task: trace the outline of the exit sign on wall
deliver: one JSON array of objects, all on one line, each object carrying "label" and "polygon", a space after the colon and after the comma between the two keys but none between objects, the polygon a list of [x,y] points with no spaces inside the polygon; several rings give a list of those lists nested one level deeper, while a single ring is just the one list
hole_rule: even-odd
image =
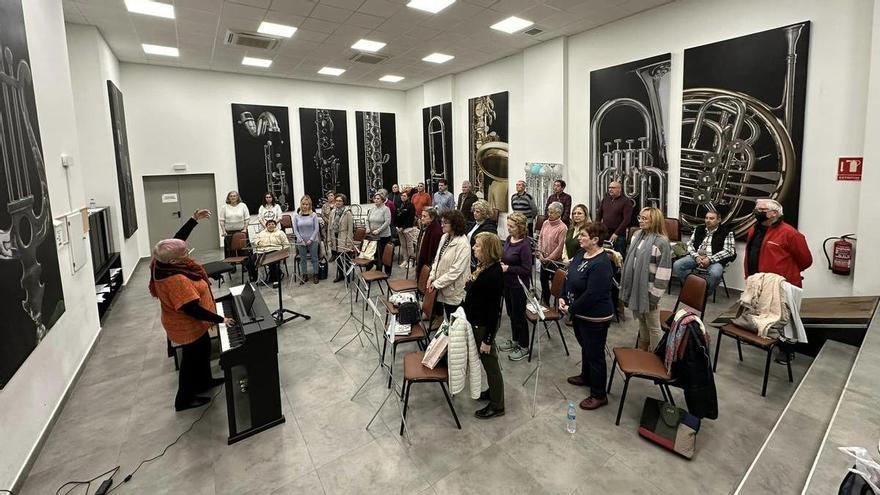
[{"label": "exit sign on wall", "polygon": [[837,180],[842,181],[860,181],[862,176],[863,157],[841,157],[838,162],[837,171]]}]

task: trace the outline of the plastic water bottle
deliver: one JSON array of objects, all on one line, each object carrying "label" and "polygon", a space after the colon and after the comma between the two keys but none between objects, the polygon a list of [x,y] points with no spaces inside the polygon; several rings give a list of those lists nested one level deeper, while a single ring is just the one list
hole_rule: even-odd
[{"label": "plastic water bottle", "polygon": [[575,409],[575,405],[573,402],[569,402],[568,405],[567,417],[566,428],[569,434],[574,434],[577,429]]}]

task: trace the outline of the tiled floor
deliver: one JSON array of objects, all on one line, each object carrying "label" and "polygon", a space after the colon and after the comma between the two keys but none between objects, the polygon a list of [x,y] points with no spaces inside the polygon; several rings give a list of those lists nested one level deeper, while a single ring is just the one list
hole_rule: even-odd
[{"label": "tiled floor", "polygon": [[[474,419],[473,412],[482,406],[463,393],[453,399],[463,427],[457,430],[439,388],[429,383],[413,386],[408,420],[411,444],[398,436],[399,419],[395,401],[388,402],[369,431],[364,428],[385,395],[384,378],[377,374],[353,401],[349,398],[377,363],[375,351],[356,342],[334,355],[356,328],[350,323],[332,343],[329,339],[347,317],[348,299],[334,300],[340,283],[287,287],[284,305],[311,314],[313,319],[288,322],[278,332],[284,424],[228,447],[224,398],[221,393],[201,420],[159,459],[145,465],[117,493],[182,494],[311,493],[344,494],[557,493],[729,494],[750,462],[809,364],[808,357],[795,360],[795,384],[788,383],[784,367],[773,365],[767,398],[759,397],[763,355],[744,347],[745,361],[738,364],[732,340],[724,343],[716,379],[721,417],[704,423],[698,437],[698,453],[692,461],[684,460],[641,439],[636,432],[644,396],[660,397],[657,388],[640,379],[632,381],[620,426],[613,425],[623,380],[617,379],[608,407],[592,412],[578,411],[576,435],[565,432],[566,402],[584,399],[585,390],[566,384],[565,377],[576,373],[580,350],[572,334],[565,334],[572,355],[566,358],[557,333],[544,344],[535,418],[530,414],[534,380],[523,387],[522,382],[536,364],[502,358],[507,408],[506,416],[487,421]],[[176,413],[172,406],[177,380],[172,360],[167,358],[158,305],[146,292],[148,271],[142,262],[109,314],[92,356],[23,487],[22,494],[53,494],[64,481],[90,478],[119,464],[118,484],[143,459],[158,454],[204,412],[204,408]],[[609,346],[627,346],[634,342],[635,324],[630,318],[609,331]],[[721,293],[706,315],[710,320],[731,302]],[[270,309],[276,306],[275,292],[262,289]],[[506,317],[499,332],[502,338],[510,335]],[[674,295],[666,298],[663,307],[674,305]],[[685,403],[680,391],[675,390],[676,400]]]}]

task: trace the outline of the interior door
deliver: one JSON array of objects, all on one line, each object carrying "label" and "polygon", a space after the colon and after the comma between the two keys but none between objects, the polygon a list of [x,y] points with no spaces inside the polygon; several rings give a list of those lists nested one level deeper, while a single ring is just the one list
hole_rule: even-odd
[{"label": "interior door", "polygon": [[177,176],[144,176],[144,183],[145,201],[147,213],[150,246],[154,246],[158,241],[172,237],[182,224],[182,215],[180,207],[180,196]]},{"label": "interior door", "polygon": [[188,240],[189,247],[196,249],[194,256],[201,261],[209,253],[208,259],[215,255],[220,246],[219,227],[217,213],[217,204],[213,174],[177,175],[179,183],[180,203],[183,219],[189,218],[196,209],[205,208],[211,210],[212,216],[210,220],[203,220],[192,233]]},{"label": "interior door", "polygon": [[217,222],[214,178],[213,174],[144,176],[145,201],[147,209],[148,226],[151,246],[160,240],[172,237],[197,208],[206,208],[212,211],[212,219],[202,221],[187,240],[190,247],[196,250],[195,256],[216,253],[220,246],[219,235],[219,227]]}]

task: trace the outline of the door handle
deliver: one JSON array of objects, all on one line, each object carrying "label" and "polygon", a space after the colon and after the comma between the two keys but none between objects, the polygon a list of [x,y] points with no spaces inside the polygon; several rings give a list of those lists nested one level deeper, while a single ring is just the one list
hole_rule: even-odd
[{"label": "door handle", "polygon": [[176,218],[181,218],[181,211],[176,211],[172,213],[172,215],[176,215],[178,217]]}]

